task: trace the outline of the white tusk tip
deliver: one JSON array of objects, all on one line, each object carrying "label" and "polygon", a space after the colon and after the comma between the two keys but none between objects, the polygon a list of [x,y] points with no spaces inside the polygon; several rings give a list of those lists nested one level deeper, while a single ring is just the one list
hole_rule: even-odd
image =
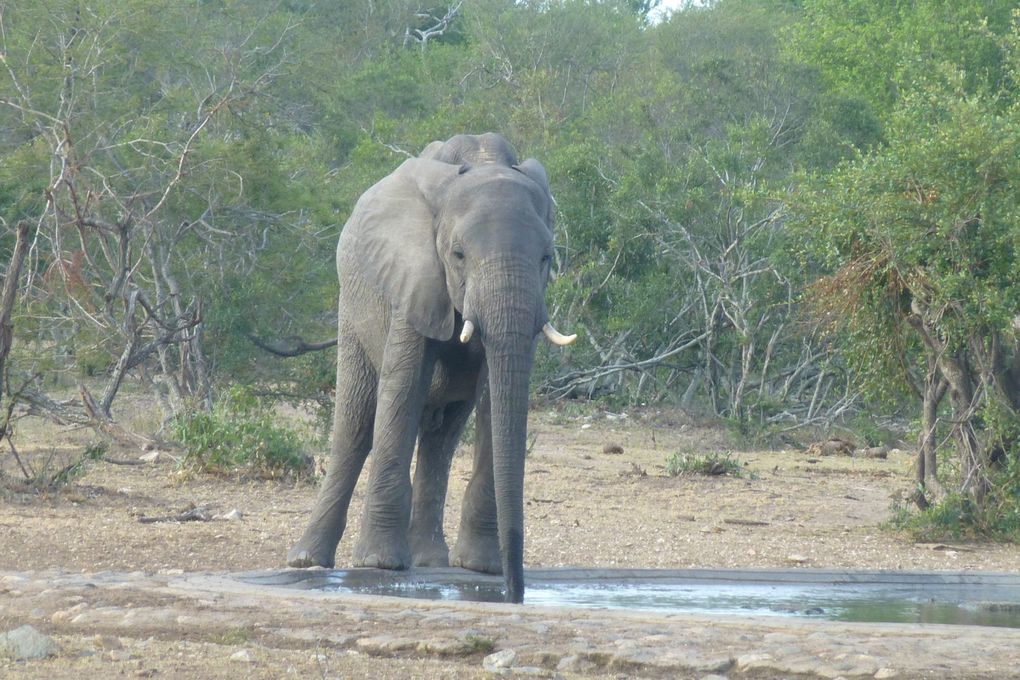
[{"label": "white tusk tip", "polygon": [[471,321],[465,320],[463,327],[462,332],[459,337],[461,343],[465,344],[468,343],[474,332],[474,327]]},{"label": "white tusk tip", "polygon": [[569,345],[575,341],[578,335],[574,334],[566,336],[555,329],[550,323],[546,323],[543,327],[543,332],[549,341],[558,346],[565,346]]}]

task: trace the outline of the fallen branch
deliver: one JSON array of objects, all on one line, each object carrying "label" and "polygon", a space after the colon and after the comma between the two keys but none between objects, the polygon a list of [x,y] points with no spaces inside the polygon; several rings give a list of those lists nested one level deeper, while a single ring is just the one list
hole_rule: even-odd
[{"label": "fallen branch", "polygon": [[262,340],[252,334],[247,334],[247,338],[258,347],[274,355],[287,358],[298,356],[311,352],[324,350],[336,346],[337,342],[336,338],[327,341],[310,343],[297,336],[293,336],[284,341],[271,342]]}]

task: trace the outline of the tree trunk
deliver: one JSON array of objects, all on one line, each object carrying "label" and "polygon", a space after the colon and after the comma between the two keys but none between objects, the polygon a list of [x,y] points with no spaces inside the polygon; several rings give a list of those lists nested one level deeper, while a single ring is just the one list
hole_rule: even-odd
[{"label": "tree trunk", "polygon": [[937,496],[942,496],[944,492],[938,480],[937,467],[937,454],[936,429],[939,406],[946,392],[948,385],[939,372],[934,359],[930,359],[923,395],[922,419],[917,462],[916,479],[919,490],[915,500],[922,509],[927,507],[926,491],[931,491]]},{"label": "tree trunk", "polygon": [[[8,266],[2,292],[0,296],[0,405],[3,401],[4,389],[5,364],[12,345],[13,337],[13,330],[11,319],[22,266],[27,253],[29,226],[28,222],[20,222],[17,227],[15,247]],[[2,428],[6,429],[5,421]]]},{"label": "tree trunk", "polygon": [[982,505],[989,486],[988,476],[987,454],[978,438],[974,429],[974,421],[976,406],[974,399],[974,390],[975,382],[970,365],[965,357],[954,357],[943,355],[938,360],[939,367],[948,384],[950,399],[953,410],[954,432],[962,473],[961,491],[970,494],[978,506]]}]

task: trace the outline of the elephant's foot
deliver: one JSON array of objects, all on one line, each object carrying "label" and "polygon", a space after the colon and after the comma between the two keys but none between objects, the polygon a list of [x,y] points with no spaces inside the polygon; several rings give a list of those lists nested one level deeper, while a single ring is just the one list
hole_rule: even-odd
[{"label": "elephant's foot", "polygon": [[327,551],[320,549],[316,550],[314,546],[308,546],[303,539],[289,551],[287,555],[287,566],[295,568],[302,568],[319,567],[332,568],[335,564],[335,550],[331,551]]},{"label": "elephant's foot", "polygon": [[449,550],[444,539],[440,536],[438,540],[421,540],[413,541],[412,550],[412,561],[414,566],[419,567],[445,567],[449,566]]},{"label": "elephant's foot", "polygon": [[492,574],[502,574],[502,563],[497,536],[491,536],[460,536],[450,556],[450,565],[459,567],[478,572]]},{"label": "elephant's foot", "polygon": [[369,567],[396,570],[404,570],[410,567],[411,561],[411,554],[405,538],[397,539],[386,537],[367,536],[363,533],[356,544],[353,551],[353,561],[355,566],[362,567]]}]

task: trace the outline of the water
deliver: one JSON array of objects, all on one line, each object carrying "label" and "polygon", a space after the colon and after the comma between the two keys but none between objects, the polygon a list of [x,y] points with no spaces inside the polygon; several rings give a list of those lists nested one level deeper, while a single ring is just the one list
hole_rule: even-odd
[{"label": "water", "polygon": [[[793,570],[560,570],[528,570],[525,604],[674,613],[751,616],[780,616],[839,621],[956,624],[1020,628],[1020,575],[931,572],[884,572]],[[244,578],[256,584],[328,590],[337,592],[451,601],[503,602],[503,579],[455,569],[419,569],[403,572],[366,569],[328,571],[288,571]]]}]

